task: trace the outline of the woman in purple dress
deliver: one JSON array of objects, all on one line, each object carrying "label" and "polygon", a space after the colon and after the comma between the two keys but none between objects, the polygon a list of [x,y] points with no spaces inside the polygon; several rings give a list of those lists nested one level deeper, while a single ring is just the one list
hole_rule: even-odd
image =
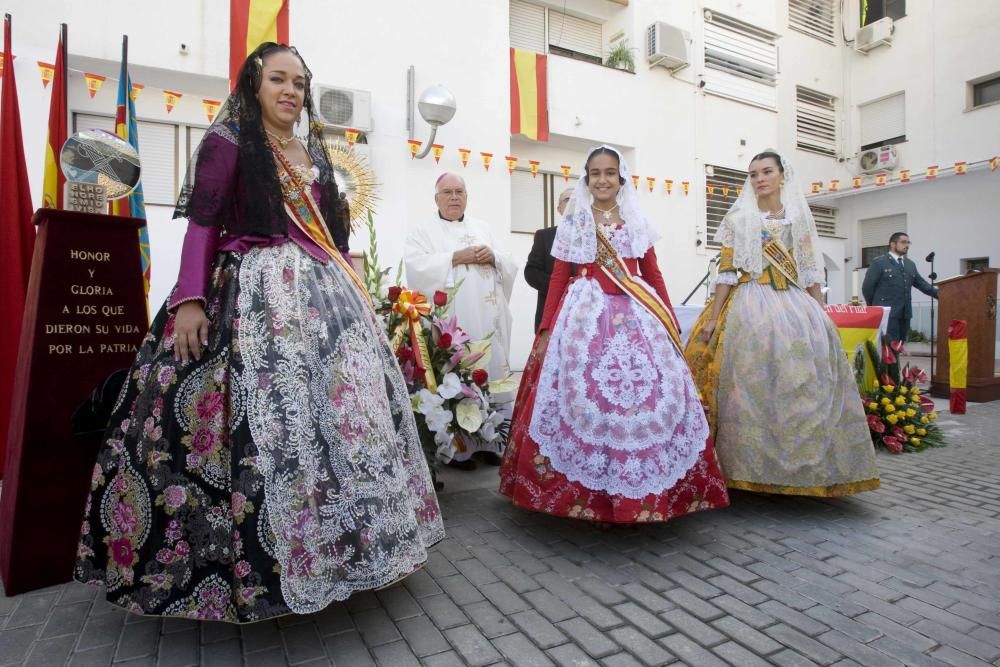
[{"label": "woman in purple dress", "polygon": [[[174,215],[188,220],[178,284],[150,328],[115,407],[95,468],[84,520],[75,575],[79,581],[105,584],[109,601],[137,613],[245,623],[288,613],[312,613],[357,591],[379,588],[413,572],[427,559],[427,549],[444,536],[443,525],[401,373],[360,281],[345,259],[347,231],[337,224],[340,203],[332,169],[313,116],[309,71],[295,49],[266,42],[246,59],[235,90],[196,153]],[[298,139],[293,130],[303,109],[308,117],[308,136]]]}]

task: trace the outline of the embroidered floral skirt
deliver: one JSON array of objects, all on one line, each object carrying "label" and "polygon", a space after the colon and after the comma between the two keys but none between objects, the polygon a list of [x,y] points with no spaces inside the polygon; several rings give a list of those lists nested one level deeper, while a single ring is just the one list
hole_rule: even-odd
[{"label": "embroidered floral skirt", "polygon": [[501,468],[501,492],[510,497],[516,506],[559,516],[618,523],[662,521],[695,511],[728,506],[727,488],[719,470],[703,409],[685,360],[670,341],[663,326],[625,294],[605,294],[596,280],[578,279],[570,286],[556,318],[543,361],[531,356],[522,378],[514,408],[510,439]]},{"label": "embroidered floral skirt", "polygon": [[319,264],[291,242],[279,246],[217,256],[210,281],[206,309],[211,322],[208,345],[200,361],[174,362],[174,318],[163,308],[155,318],[115,407],[95,469],[84,518],[75,576],[80,582],[105,584],[109,601],[137,613],[245,623],[288,613],[312,613],[357,591],[379,588],[411,573],[427,559],[427,549],[444,536],[440,512],[399,368],[384,333],[355,285],[337,264]]},{"label": "embroidered floral skirt", "polygon": [[801,289],[776,290],[770,286],[747,281],[734,287],[708,344],[699,338],[711,307],[697,319],[685,350],[697,381],[709,405],[719,459],[730,488],[770,493],[816,496],[840,496],[878,488],[879,478],[875,455],[856,384],[834,324],[816,301]]}]

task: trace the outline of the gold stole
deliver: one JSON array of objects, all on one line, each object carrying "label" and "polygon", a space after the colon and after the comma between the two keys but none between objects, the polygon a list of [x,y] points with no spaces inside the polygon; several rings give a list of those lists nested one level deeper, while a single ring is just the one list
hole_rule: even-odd
[{"label": "gold stole", "polygon": [[597,245],[595,261],[605,275],[626,294],[656,318],[664,327],[679,353],[683,355],[678,323],[670,310],[651,288],[634,280],[631,273],[609,241],[599,230],[595,230],[597,238]]},{"label": "gold stole", "polygon": [[278,170],[278,177],[282,187],[285,211],[297,227],[319,246],[328,256],[344,270],[363,296],[365,301],[373,307],[372,299],[363,282],[352,267],[344,258],[334,244],[332,236],[315,200],[312,195],[310,186],[296,177],[293,170],[284,155],[272,143],[271,147],[276,159]]}]

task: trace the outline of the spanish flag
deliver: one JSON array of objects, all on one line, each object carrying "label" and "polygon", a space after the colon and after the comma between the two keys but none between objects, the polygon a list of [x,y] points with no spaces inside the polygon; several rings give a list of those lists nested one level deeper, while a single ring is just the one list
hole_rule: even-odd
[{"label": "spanish flag", "polygon": [[968,352],[967,329],[967,322],[963,320],[952,320],[948,329],[949,367],[950,401],[950,413],[955,414],[966,414]]},{"label": "spanish flag", "polygon": [[[121,68],[119,77],[116,116],[116,134],[139,152],[139,143],[135,107],[131,94],[132,87],[127,60],[128,39],[126,35],[123,39]],[[146,219],[142,185],[140,181],[130,195],[111,202],[111,211],[114,215]],[[148,296],[151,274],[150,242],[147,227],[143,226],[138,233],[145,292]]]},{"label": "spanish flag", "polygon": [[240,69],[249,54],[264,42],[274,42],[287,45],[289,41],[289,23],[288,0],[230,0],[230,61],[229,74],[231,90],[235,88]]},{"label": "spanish flag", "polygon": [[536,141],[548,141],[549,136],[547,106],[547,56],[526,50],[510,48],[511,119],[511,134],[521,134]]},{"label": "spanish flag", "polygon": [[66,180],[60,166],[59,156],[63,145],[67,139],[68,118],[67,113],[67,78],[66,73],[67,25],[62,23],[55,62],[51,93],[47,139],[45,148],[42,207],[62,209],[64,205],[64,185]]}]

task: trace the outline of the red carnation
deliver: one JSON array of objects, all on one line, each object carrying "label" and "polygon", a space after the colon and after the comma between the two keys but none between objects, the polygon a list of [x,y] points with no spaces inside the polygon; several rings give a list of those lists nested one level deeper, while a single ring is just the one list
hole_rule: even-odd
[{"label": "red carnation", "polygon": [[438,347],[446,350],[452,348],[452,335],[449,333],[441,333],[438,342]]},{"label": "red carnation", "polygon": [[395,303],[398,299],[402,291],[402,288],[398,286],[392,286],[388,288],[388,298],[391,303]]},{"label": "red carnation", "polygon": [[448,301],[448,296],[446,292],[438,290],[434,292],[433,299],[433,303],[438,307],[443,307],[447,305]]},{"label": "red carnation", "polygon": [[488,373],[486,369],[480,368],[475,368],[472,373],[472,378],[476,385],[483,386],[487,383],[488,379]]}]

